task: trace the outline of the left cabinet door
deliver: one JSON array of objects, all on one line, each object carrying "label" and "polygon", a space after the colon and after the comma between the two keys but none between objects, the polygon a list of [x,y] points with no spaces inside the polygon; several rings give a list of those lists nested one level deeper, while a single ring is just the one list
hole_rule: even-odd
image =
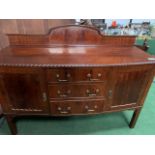
[{"label": "left cabinet door", "polygon": [[1,73],[1,80],[0,84],[1,90],[1,95],[3,96],[2,103],[4,107],[5,113],[14,113],[19,114],[17,113],[24,114],[36,114],[38,113],[47,114],[49,110],[46,92],[46,87],[44,77],[44,73],[42,69],[31,69],[11,68],[13,69],[3,70]]}]

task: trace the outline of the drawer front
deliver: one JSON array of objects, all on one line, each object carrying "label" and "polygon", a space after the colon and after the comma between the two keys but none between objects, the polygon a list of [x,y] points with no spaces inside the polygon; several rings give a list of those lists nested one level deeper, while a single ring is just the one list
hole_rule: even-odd
[{"label": "drawer front", "polygon": [[99,83],[101,84],[60,84],[50,85],[48,86],[49,92],[49,97],[52,99],[57,98],[61,99],[76,98],[84,97],[93,98],[100,97],[105,98],[105,84],[103,83]]},{"label": "drawer front", "polygon": [[47,72],[47,81],[50,82],[67,82],[84,81],[105,81],[106,78],[107,80],[107,68],[62,68],[56,69],[52,68],[54,69],[48,69]]},{"label": "drawer front", "polygon": [[54,102],[50,102],[51,104],[51,111],[52,115],[65,115],[82,114],[88,114],[99,113],[103,112],[104,108],[104,100],[91,100],[83,101],[77,100],[79,101],[62,101]]}]

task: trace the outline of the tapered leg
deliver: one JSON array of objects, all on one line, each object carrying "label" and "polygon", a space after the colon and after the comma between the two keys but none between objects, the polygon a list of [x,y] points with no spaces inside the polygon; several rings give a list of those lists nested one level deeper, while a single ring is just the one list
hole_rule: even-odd
[{"label": "tapered leg", "polygon": [[130,128],[134,128],[138,119],[140,113],[142,108],[137,108],[139,109],[135,109],[135,110],[130,123],[129,126]]},{"label": "tapered leg", "polygon": [[16,125],[14,121],[14,117],[12,116],[7,115],[6,118],[7,122],[11,132],[11,134],[16,135],[17,134],[17,130]]}]

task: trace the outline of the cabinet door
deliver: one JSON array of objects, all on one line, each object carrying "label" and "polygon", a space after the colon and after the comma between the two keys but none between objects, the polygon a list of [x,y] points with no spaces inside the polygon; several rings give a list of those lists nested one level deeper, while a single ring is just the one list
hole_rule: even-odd
[{"label": "cabinet door", "polygon": [[1,81],[2,93],[3,93],[5,97],[5,101],[3,98],[3,103],[4,101],[7,103],[4,103],[5,110],[8,112],[15,113],[41,113],[47,113],[48,111],[48,106],[47,102],[46,91],[44,81],[43,74],[41,70],[21,70],[21,72],[17,69],[18,70],[13,70],[9,73],[5,73],[1,74],[1,78],[2,82]]},{"label": "cabinet door", "polygon": [[146,88],[146,86],[149,76],[150,70],[141,68],[127,68],[123,67],[125,68],[117,69],[118,70],[113,72],[115,72],[113,77],[114,79],[113,87],[110,93],[112,93],[111,102],[111,108],[115,109],[122,107],[126,107],[126,108],[135,106],[139,106],[139,104],[138,102],[141,97],[143,97],[143,93]]}]

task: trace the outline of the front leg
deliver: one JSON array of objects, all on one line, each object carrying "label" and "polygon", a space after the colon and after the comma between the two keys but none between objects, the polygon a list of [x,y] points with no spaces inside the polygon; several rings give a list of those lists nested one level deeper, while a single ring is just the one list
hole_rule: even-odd
[{"label": "front leg", "polygon": [[7,115],[5,116],[9,127],[11,132],[11,134],[16,135],[17,134],[17,130],[16,125],[14,119],[14,117],[9,115]]},{"label": "front leg", "polygon": [[135,110],[130,123],[129,126],[130,128],[134,128],[138,119],[140,113],[142,108],[137,108],[139,109],[135,109]]}]

